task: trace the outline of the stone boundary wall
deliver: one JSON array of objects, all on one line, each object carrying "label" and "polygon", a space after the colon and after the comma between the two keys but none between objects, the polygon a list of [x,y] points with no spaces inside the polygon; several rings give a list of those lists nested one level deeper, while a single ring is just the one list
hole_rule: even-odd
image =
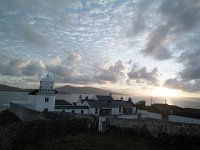
[{"label": "stone boundary wall", "polygon": [[70,119],[68,120],[77,119],[84,119],[88,120],[88,128],[91,129],[97,129],[97,124],[98,118],[95,117],[97,116],[91,115],[80,114],[76,114],[65,112],[50,112],[46,111],[40,112],[34,110],[23,106],[23,105],[12,102],[10,104],[10,112],[14,113],[20,120],[25,121],[43,120],[53,120]]},{"label": "stone boundary wall", "polygon": [[183,135],[193,137],[195,136],[200,137],[200,125],[192,124],[180,123],[176,123],[161,121],[146,119],[129,119],[111,118],[107,118],[107,123],[109,127],[114,126],[114,127],[127,128],[135,129],[137,131],[142,131],[146,130],[147,132],[151,133],[152,136],[156,137],[160,134],[177,135]]},{"label": "stone boundary wall", "polygon": [[17,117],[23,121],[27,121],[38,120],[42,120],[46,119],[42,116],[42,113],[28,108],[23,106],[23,105],[18,104],[13,102],[11,102],[10,105],[10,112],[14,113]]},{"label": "stone boundary wall", "polygon": [[[112,126],[123,128],[129,128],[133,129],[137,131],[149,132],[152,136],[156,137],[160,134],[177,135],[181,135],[192,136],[190,137],[196,136],[200,137],[200,125],[195,124],[179,123],[175,123],[157,120],[149,119],[126,119],[122,118],[108,117],[105,123],[103,127],[108,129]],[[19,104],[18,104],[11,102],[10,105],[10,111],[23,121],[44,120],[59,120],[66,119],[70,120],[75,119],[83,119],[87,120],[88,124],[88,129],[90,129],[97,130],[98,126],[98,117],[92,115],[76,114],[64,112],[39,112],[25,107]]]}]

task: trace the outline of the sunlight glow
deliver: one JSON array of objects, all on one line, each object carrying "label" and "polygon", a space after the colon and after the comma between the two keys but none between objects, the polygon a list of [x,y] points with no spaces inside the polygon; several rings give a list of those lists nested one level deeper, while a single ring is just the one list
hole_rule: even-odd
[{"label": "sunlight glow", "polygon": [[152,95],[154,96],[163,97],[177,97],[181,96],[180,92],[176,90],[169,89],[164,87],[160,87],[156,88],[156,89],[152,91]]}]

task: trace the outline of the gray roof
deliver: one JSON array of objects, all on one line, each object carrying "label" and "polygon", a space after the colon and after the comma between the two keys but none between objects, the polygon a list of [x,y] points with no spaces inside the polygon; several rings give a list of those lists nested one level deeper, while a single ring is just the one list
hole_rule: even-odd
[{"label": "gray roof", "polygon": [[96,96],[98,100],[108,100],[106,101],[110,100],[113,100],[112,96],[108,95],[110,96],[97,95]]},{"label": "gray roof", "polygon": [[117,108],[115,107],[120,108],[118,107],[122,108],[120,107],[127,108],[134,107],[134,105],[132,101],[116,100],[109,101],[107,100],[103,100],[99,101],[95,100],[87,100],[88,103],[91,108]]},{"label": "gray roof", "polygon": [[55,105],[72,105],[72,104],[64,100],[56,99],[55,101]]},{"label": "gray roof", "polygon": [[75,106],[73,105],[69,106],[71,105],[68,105],[64,106],[55,106],[55,109],[89,109],[89,107],[87,106]]}]

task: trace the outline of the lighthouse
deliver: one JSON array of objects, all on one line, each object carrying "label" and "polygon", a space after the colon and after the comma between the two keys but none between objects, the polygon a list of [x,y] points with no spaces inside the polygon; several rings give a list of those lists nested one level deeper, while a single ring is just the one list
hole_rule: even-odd
[{"label": "lighthouse", "polygon": [[34,109],[41,112],[44,111],[54,111],[55,105],[55,96],[54,85],[54,81],[52,77],[48,74],[45,78],[41,79],[40,82],[39,90],[36,90],[29,93],[28,100]]}]

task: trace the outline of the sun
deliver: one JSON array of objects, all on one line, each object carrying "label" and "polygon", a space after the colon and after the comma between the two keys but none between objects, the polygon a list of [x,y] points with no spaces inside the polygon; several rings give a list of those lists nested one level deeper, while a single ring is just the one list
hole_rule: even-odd
[{"label": "sun", "polygon": [[159,87],[155,88],[152,92],[153,97],[154,96],[163,97],[179,97],[180,95],[179,91],[167,88],[163,87]]}]

